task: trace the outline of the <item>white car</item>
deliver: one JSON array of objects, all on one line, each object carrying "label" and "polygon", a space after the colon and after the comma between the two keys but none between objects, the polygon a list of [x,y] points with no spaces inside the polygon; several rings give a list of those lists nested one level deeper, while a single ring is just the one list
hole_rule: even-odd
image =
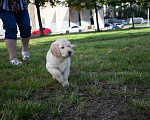
[{"label": "white car", "polygon": [[66,29],[61,30],[60,32],[61,34],[64,33],[72,33],[79,32],[83,32],[83,28],[78,26],[74,26],[70,27]]},{"label": "white car", "polygon": [[143,19],[141,22],[142,24],[146,24],[147,22],[147,20]]}]

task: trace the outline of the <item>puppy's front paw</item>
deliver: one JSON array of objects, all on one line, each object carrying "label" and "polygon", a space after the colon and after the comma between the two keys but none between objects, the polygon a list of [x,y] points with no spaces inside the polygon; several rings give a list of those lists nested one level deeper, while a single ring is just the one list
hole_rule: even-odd
[{"label": "puppy's front paw", "polygon": [[71,85],[67,82],[66,84],[65,82],[61,85],[64,87]]}]

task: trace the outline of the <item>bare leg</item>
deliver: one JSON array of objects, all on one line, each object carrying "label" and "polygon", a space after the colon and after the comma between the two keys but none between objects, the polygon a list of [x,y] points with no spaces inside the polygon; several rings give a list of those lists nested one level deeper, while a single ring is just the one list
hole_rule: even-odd
[{"label": "bare leg", "polygon": [[22,54],[23,60],[28,60],[29,56],[28,49],[29,38],[31,37],[26,38],[22,38],[21,36],[22,46]]},{"label": "bare leg", "polygon": [[10,61],[14,59],[15,58],[17,58],[16,51],[17,46],[16,43],[17,45],[17,40],[5,39],[5,41],[7,48],[9,52],[10,58],[9,56]]},{"label": "bare leg", "polygon": [[28,47],[29,39],[31,37],[26,38],[22,38],[21,36],[22,46],[22,52],[28,51]]}]

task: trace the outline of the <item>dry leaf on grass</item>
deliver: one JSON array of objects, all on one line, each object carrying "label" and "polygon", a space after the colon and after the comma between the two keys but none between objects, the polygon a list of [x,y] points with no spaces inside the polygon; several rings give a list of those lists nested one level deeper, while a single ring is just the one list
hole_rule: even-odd
[{"label": "dry leaf on grass", "polygon": [[37,99],[41,99],[42,98],[37,95],[35,95]]}]

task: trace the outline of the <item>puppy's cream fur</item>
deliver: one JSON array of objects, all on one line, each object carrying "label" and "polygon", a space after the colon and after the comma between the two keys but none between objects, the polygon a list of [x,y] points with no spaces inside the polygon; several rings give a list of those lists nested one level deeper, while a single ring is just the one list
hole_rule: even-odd
[{"label": "puppy's cream fur", "polygon": [[76,46],[75,45],[71,45],[71,43],[65,39],[59,39],[57,40],[51,44],[50,50],[47,52],[46,59],[46,67],[49,73],[51,73],[53,77],[54,78],[58,80],[58,82],[62,83],[63,86],[69,85],[68,78],[70,70],[70,58],[73,54],[73,52],[72,48]]}]

